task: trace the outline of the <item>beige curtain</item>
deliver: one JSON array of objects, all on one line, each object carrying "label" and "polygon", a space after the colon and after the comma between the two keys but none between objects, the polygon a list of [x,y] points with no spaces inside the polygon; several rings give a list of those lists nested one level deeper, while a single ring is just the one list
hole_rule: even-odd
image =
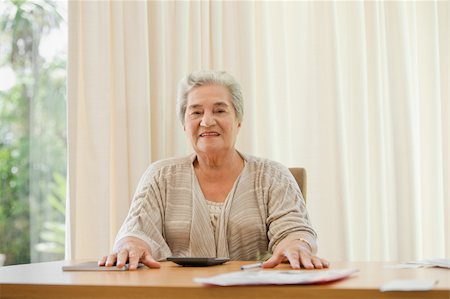
[{"label": "beige curtain", "polygon": [[319,234],[319,254],[332,260],[407,260],[450,256],[449,145],[449,43],[448,2],[345,2],[157,1],[69,2],[69,168],[70,181],[68,258],[96,258],[109,252],[116,233],[125,216],[137,182],[148,164],[161,158],[189,153],[190,147],[175,113],[175,95],[177,81],[192,69],[224,69],[235,75],[242,84],[245,97],[245,116],[237,147],[247,153],[276,160],[288,166],[302,166],[308,170],[308,205],[313,223]]},{"label": "beige curtain", "polygon": [[111,243],[128,208],[130,198],[136,183],[150,161],[150,146],[152,141],[149,87],[148,21],[145,4],[130,2],[87,2],[69,1],[69,32],[68,87],[69,109],[68,113],[69,129],[69,200],[67,255],[76,258],[91,258],[109,252]]}]

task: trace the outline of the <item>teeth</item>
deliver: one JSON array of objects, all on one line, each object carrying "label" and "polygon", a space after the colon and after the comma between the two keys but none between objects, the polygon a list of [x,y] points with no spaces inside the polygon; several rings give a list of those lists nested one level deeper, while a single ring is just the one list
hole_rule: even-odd
[{"label": "teeth", "polygon": [[201,137],[206,136],[218,136],[219,134],[215,132],[209,132],[207,133],[203,133],[199,136],[203,136]]}]

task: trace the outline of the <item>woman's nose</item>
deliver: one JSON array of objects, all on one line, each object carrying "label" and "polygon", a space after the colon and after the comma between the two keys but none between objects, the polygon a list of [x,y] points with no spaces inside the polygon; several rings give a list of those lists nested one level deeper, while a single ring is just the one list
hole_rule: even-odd
[{"label": "woman's nose", "polygon": [[205,127],[209,127],[215,124],[215,120],[212,114],[210,113],[204,113],[201,121],[200,125]]}]

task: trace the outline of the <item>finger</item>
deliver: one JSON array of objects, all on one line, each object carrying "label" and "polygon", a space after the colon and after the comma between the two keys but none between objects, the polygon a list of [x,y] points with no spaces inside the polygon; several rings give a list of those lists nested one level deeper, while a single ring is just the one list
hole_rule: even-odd
[{"label": "finger", "polygon": [[120,251],[117,256],[117,262],[116,264],[117,268],[121,268],[124,267],[128,260],[128,256],[129,254],[128,250],[124,249]]},{"label": "finger", "polygon": [[329,268],[330,266],[329,260],[328,262],[326,259],[322,259],[322,258],[320,259],[324,268]]},{"label": "finger", "polygon": [[137,269],[138,264],[141,257],[143,253],[141,250],[137,249],[132,249],[129,251],[128,260],[129,266],[129,270],[133,270]]},{"label": "finger", "polygon": [[274,253],[271,258],[264,262],[263,261],[262,268],[273,268],[281,263],[285,257],[283,253],[278,253],[276,254]]},{"label": "finger", "polygon": [[98,261],[98,266],[105,266],[107,258],[107,256],[105,256],[101,257]]},{"label": "finger", "polygon": [[105,265],[106,267],[110,267],[114,265],[115,265],[117,257],[116,254],[111,254],[108,256],[107,257]]},{"label": "finger", "polygon": [[300,269],[299,254],[297,251],[286,251],[286,253],[285,254],[291,266],[291,268],[296,269]]},{"label": "finger", "polygon": [[300,261],[304,268],[307,269],[314,269],[314,266],[311,260],[311,255],[303,251],[300,254]]},{"label": "finger", "polygon": [[313,256],[312,258],[311,256],[311,261],[314,266],[314,268],[318,269],[322,269],[324,267],[320,258]]},{"label": "finger", "polygon": [[160,263],[153,259],[149,252],[147,250],[144,254],[144,258],[142,260],[143,264],[149,267],[150,268],[159,268],[161,267]]}]

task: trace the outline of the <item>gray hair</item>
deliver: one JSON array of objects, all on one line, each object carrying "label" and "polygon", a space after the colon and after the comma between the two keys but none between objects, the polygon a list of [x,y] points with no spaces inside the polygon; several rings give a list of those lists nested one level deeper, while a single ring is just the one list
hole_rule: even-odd
[{"label": "gray hair", "polygon": [[239,122],[241,122],[243,118],[243,98],[240,85],[234,77],[224,71],[206,70],[202,71],[197,71],[189,74],[179,82],[177,94],[177,114],[183,126],[185,121],[185,115],[187,107],[187,98],[190,91],[199,86],[214,85],[222,85],[228,89],[232,98],[232,104]]}]

